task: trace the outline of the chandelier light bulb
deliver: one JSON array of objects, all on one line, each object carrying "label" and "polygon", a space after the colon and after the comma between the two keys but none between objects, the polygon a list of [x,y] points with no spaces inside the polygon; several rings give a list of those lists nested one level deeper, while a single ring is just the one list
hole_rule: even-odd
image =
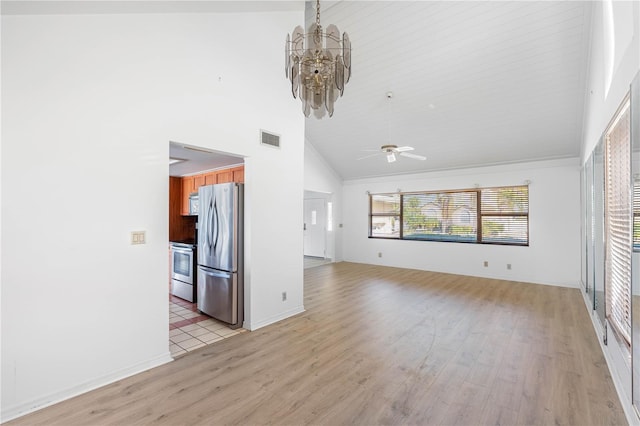
[{"label": "chandelier light bulb", "polygon": [[322,118],[327,112],[330,118],[334,111],[334,104],[338,97],[343,95],[345,84],[349,81],[351,74],[351,44],[347,32],[343,33],[341,38],[337,25],[329,25],[325,32],[320,23],[320,2],[316,0],[316,22],[309,27],[307,34],[301,26],[294,28],[291,35],[287,34],[285,48],[285,70],[286,76],[291,82],[292,94],[294,98],[300,98],[304,115],[308,117],[313,109],[315,117]]}]

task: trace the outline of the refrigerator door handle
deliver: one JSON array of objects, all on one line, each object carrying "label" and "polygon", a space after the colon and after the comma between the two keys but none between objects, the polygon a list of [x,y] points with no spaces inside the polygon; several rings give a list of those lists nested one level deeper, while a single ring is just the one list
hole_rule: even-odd
[{"label": "refrigerator door handle", "polygon": [[210,201],[207,206],[207,210],[205,223],[204,226],[206,226],[205,232],[206,236],[206,247],[208,248],[208,252],[211,253],[212,245],[212,240],[213,238],[212,233],[213,231],[210,225],[211,225],[212,220],[211,219],[213,207]]},{"label": "refrigerator door handle", "polygon": [[211,222],[215,223],[215,225],[213,230],[214,234],[213,241],[213,246],[214,250],[217,248],[219,240],[220,232],[220,227],[219,218],[218,207],[216,202],[214,202],[212,210],[213,216],[213,221]]},{"label": "refrigerator door handle", "polygon": [[204,274],[210,276],[222,278],[228,278],[232,276],[233,274],[229,272],[217,271],[211,270],[207,268],[202,268],[204,267],[200,266],[197,268]]}]

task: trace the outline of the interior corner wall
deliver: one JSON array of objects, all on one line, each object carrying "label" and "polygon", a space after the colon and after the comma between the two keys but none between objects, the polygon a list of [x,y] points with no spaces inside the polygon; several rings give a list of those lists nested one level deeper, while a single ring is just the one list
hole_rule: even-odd
[{"label": "interior corner wall", "polygon": [[[246,168],[246,305],[245,327],[255,329],[303,310],[302,210],[304,147],[304,119],[282,73],[283,34],[304,20],[303,4],[300,10],[258,13],[42,15],[3,15],[1,23],[2,86],[1,243],[1,308],[2,422],[170,360],[168,328],[168,170],[169,140],[244,156]],[[259,145],[260,128],[281,134],[281,150]],[[146,245],[130,245],[130,231],[146,230]],[[285,303],[279,297],[284,290],[289,296]]]},{"label": "interior corner wall", "polygon": [[304,168],[304,190],[329,194],[333,205],[333,222],[334,226],[332,231],[328,231],[329,257],[338,262],[343,259],[342,240],[342,222],[343,218],[342,207],[342,179],[332,167],[331,168],[322,156],[309,141],[305,141]]},{"label": "interior corner wall", "polygon": [[[588,159],[599,140],[616,111],[629,91],[631,82],[640,68],[640,4],[636,2],[619,2],[613,1],[613,21],[607,24],[603,10],[605,2],[593,2],[591,43],[589,58],[588,80],[585,97],[583,130],[581,146],[582,164]],[[626,27],[617,34],[624,34],[625,38],[611,39],[604,34],[608,31],[615,33],[615,25]],[[628,14],[628,7],[621,7],[626,3],[631,3],[632,15],[630,20]],[[610,83],[606,75],[609,71],[612,75]],[[610,64],[608,58],[618,58]],[[629,24],[633,28],[626,28]]]},{"label": "interior corner wall", "polygon": [[[588,72],[588,84],[584,108],[585,114],[581,147],[582,165],[589,158],[613,116],[628,92],[632,81],[640,69],[640,2],[607,2],[593,2],[590,60]],[[623,407],[630,423],[637,425],[640,421],[632,405],[631,374],[625,349],[614,338],[608,338],[608,345],[601,345],[615,385]],[[595,327],[600,343],[603,337],[601,327]],[[587,304],[587,308],[593,315],[593,308]],[[605,7],[610,7],[610,12],[605,13]],[[580,212],[584,218],[586,212]]]},{"label": "interior corner wall", "polygon": [[[580,210],[580,179],[578,158],[570,159],[398,176],[345,181],[343,192],[344,230],[344,260],[354,262],[408,268],[464,275],[572,287],[577,287],[580,279],[580,223],[578,219]],[[515,246],[368,238],[368,224],[369,204],[367,191],[373,193],[408,192],[467,189],[475,186],[486,187],[521,185],[531,180],[529,191],[529,247]],[[511,264],[511,270],[507,269],[507,264]]]}]

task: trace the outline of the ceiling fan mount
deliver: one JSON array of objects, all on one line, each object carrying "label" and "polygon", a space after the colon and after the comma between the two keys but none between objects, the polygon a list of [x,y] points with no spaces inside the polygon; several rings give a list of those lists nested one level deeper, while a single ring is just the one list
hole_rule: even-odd
[{"label": "ceiling fan mount", "polygon": [[427,160],[425,156],[413,154],[406,151],[412,151],[415,149],[410,146],[398,146],[394,144],[386,144],[381,146],[378,152],[374,154],[369,155],[357,159],[359,160],[383,154],[387,156],[387,160],[389,163],[397,161],[397,155],[413,159],[422,161]]}]

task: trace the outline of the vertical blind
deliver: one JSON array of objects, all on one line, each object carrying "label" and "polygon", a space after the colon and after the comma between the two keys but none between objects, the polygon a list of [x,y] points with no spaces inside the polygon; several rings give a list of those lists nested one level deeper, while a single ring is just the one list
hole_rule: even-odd
[{"label": "vertical blind", "polygon": [[626,342],[630,345],[631,324],[630,309],[631,285],[632,218],[632,203],[630,143],[630,117],[629,102],[627,101],[618,113],[605,134],[606,147],[605,176],[605,230],[606,252],[605,291],[606,297],[605,310],[606,316],[613,328]]}]

